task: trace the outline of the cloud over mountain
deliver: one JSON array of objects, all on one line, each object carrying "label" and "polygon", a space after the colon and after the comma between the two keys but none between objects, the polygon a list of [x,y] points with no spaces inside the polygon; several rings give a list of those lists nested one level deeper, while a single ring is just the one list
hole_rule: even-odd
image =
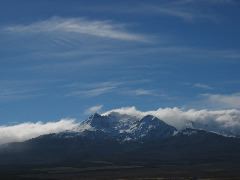
[{"label": "cloud over mountain", "polygon": [[100,111],[103,107],[103,105],[94,105],[96,106],[89,107],[89,108],[85,110],[85,114],[87,114],[87,115],[95,113]]},{"label": "cloud over mountain", "polygon": [[[111,115],[106,118],[116,118],[120,121],[131,124],[131,122],[138,120],[142,118],[147,115],[152,115],[162,120],[168,124],[173,126],[180,130],[189,127],[191,128],[202,129],[209,131],[213,131],[225,135],[240,135],[240,110],[236,109],[211,110],[205,109],[200,110],[194,109],[183,109],[175,107],[173,108],[160,108],[155,110],[147,111],[141,111],[134,107],[125,107],[109,110],[101,115],[106,116]],[[15,125],[4,126],[0,126],[0,144],[12,142],[20,142],[46,134],[63,132],[64,131],[77,131],[81,129],[85,129],[86,125],[82,124],[74,119],[64,119],[54,122],[45,122],[47,123],[39,122],[34,123],[32,122],[28,122]],[[89,108],[86,112],[89,113],[93,113],[100,110],[102,107],[102,105],[97,105]]]},{"label": "cloud over mountain", "polygon": [[72,119],[64,119],[54,122],[49,122],[45,123],[39,122],[34,123],[32,122],[28,122],[20,124],[9,126],[0,126],[0,144],[2,144],[12,142],[19,142],[33,138],[37,137],[41,135],[52,133],[56,133],[68,130],[73,130],[78,127],[79,124]]},{"label": "cloud over mountain", "polygon": [[179,129],[182,129],[188,127],[198,128],[225,134],[228,135],[236,134],[240,135],[240,110],[236,109],[215,110],[211,110],[203,109],[202,110],[190,109],[187,110],[175,107],[173,108],[160,108],[156,110],[148,111],[141,111],[133,107],[122,107],[124,108],[114,109],[104,113],[106,115],[112,112],[116,112],[120,114],[126,114],[132,116],[138,117],[139,118],[143,117],[147,115],[151,115],[155,116],[169,124]]}]

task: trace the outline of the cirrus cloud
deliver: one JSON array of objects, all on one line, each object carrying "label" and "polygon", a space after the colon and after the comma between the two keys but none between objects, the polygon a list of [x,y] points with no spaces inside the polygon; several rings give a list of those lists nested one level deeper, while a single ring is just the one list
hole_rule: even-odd
[{"label": "cirrus cloud", "polygon": [[126,25],[122,24],[117,24],[111,21],[89,20],[85,18],[70,18],[52,17],[52,18],[40,21],[29,23],[31,24],[20,24],[8,26],[2,29],[7,32],[20,33],[67,33],[69,34],[74,33],[82,35],[86,35],[98,37],[118,40],[131,41],[148,41],[146,37],[142,35],[130,32],[126,29]]}]

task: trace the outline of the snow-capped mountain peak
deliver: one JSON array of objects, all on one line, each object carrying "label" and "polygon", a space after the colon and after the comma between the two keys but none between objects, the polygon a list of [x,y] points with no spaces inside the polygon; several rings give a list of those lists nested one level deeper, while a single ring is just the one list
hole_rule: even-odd
[{"label": "snow-capped mountain peak", "polygon": [[109,128],[110,124],[110,118],[109,120],[108,116],[101,116],[100,114],[96,113],[92,115],[85,121],[84,122],[83,124],[88,124],[92,127],[98,129],[102,129]]},{"label": "snow-capped mountain peak", "polygon": [[117,137],[117,139],[124,140],[136,140],[144,138],[152,138],[150,137],[165,138],[171,136],[173,136],[176,130],[177,129],[167,124],[163,121],[151,115],[147,115],[140,119],[138,118],[126,115],[121,115],[117,113],[111,113],[107,115],[101,115],[96,113],[92,115],[86,120],[81,123],[79,128],[82,132],[87,131],[101,131],[113,137]]}]

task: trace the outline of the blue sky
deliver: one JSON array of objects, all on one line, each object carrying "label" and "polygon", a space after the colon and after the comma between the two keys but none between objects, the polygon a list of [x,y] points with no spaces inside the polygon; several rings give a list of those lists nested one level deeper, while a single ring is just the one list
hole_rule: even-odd
[{"label": "blue sky", "polygon": [[0,124],[30,121],[48,121],[65,117],[84,118],[90,113],[98,110],[105,111],[114,108],[133,106],[145,111],[162,107],[173,107],[203,109],[240,109],[240,47],[239,2],[232,0],[152,0],[144,1],[136,0],[119,2],[107,0],[100,1],[62,0],[7,0],[1,1],[0,12]]}]

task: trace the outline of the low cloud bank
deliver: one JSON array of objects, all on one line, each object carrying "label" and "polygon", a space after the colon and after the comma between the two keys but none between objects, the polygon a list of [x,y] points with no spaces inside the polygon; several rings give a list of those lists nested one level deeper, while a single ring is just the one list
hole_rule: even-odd
[{"label": "low cloud bank", "polygon": [[[187,110],[175,107],[176,108],[160,108],[155,110],[149,111],[141,111],[133,107],[122,107],[124,108],[114,109],[103,113],[103,115],[107,115],[113,112],[119,113],[121,115],[125,115],[132,116],[139,119],[147,115],[151,115],[155,116],[178,129],[183,129],[187,127],[198,128],[207,130],[212,131],[226,135],[240,135],[240,109],[215,110],[211,110],[203,109],[204,110],[189,109]],[[57,133],[69,130],[79,130],[80,123],[72,119],[64,119],[54,122],[45,122],[47,123],[39,122],[34,123],[32,122],[28,122],[15,125],[7,126],[0,126],[0,145],[11,142],[19,142],[34,138],[44,134]]]},{"label": "low cloud bank", "polygon": [[12,142],[19,142],[23,141],[40,136],[41,135],[52,133],[56,133],[68,130],[75,130],[78,126],[79,124],[73,119],[62,119],[62,120],[55,122],[49,122],[45,123],[39,122],[34,123],[30,122],[9,126],[0,126],[0,144],[2,144]]},{"label": "low cloud bank", "polygon": [[114,109],[104,113],[106,115],[112,112],[116,112],[121,114],[125,114],[136,117],[140,118],[144,116],[149,114],[155,116],[169,124],[179,129],[182,129],[188,127],[206,129],[204,130],[212,131],[225,134],[226,135],[240,135],[240,110],[236,109],[218,110],[209,110],[205,109],[201,110],[192,109],[186,110],[176,107],[172,108],[160,108],[156,110],[148,111],[142,111],[138,110],[134,107],[122,107],[124,108]]}]

